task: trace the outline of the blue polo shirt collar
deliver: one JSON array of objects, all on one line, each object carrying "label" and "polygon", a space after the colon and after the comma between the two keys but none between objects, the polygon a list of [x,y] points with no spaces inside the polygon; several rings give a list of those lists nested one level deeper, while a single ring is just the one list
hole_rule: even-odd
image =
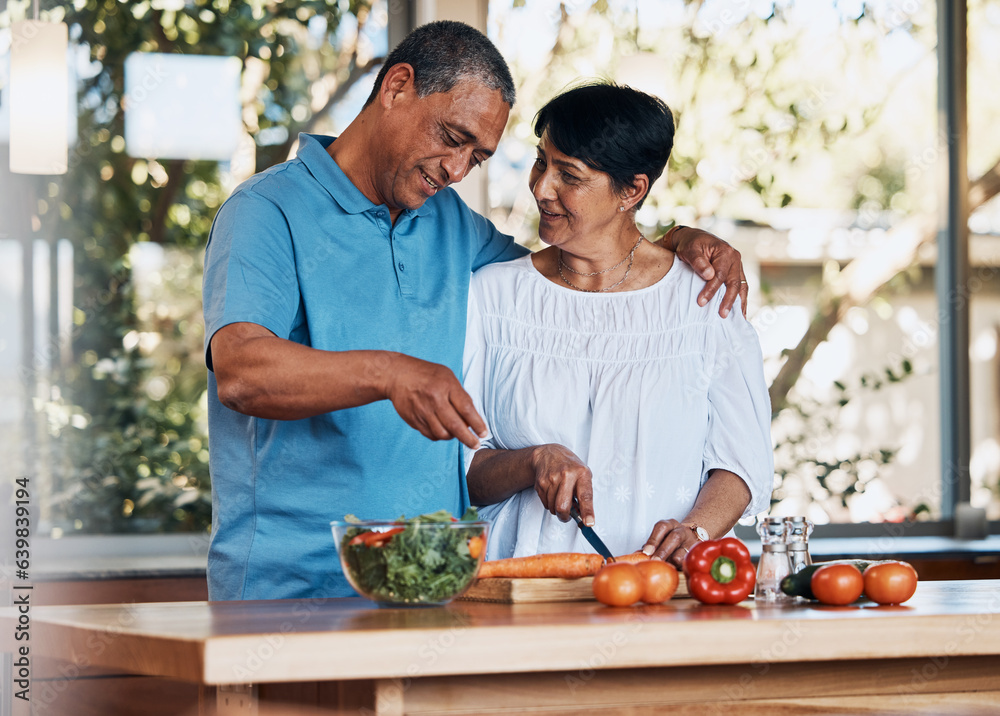
[{"label": "blue polo shirt collar", "polygon": [[[328,153],[327,149],[337,137],[300,133],[297,157],[344,211],[349,214],[359,214],[377,208],[350,180]],[[427,206],[427,201],[418,210],[404,210],[403,217],[413,214],[419,216],[425,213]]]}]

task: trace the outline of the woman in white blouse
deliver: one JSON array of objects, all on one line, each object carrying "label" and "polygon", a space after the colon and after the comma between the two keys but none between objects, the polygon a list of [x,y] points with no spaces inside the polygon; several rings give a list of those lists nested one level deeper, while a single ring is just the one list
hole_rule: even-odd
[{"label": "woman in white blouse", "polygon": [[697,539],[723,537],[740,518],[767,511],[773,478],[769,401],[757,335],[738,309],[720,318],[718,296],[705,308],[696,304],[703,281],[669,250],[642,237],[634,215],[668,160],[675,130],[669,108],[659,99],[625,87],[604,83],[577,87],[551,100],[536,116],[537,157],[528,181],[539,209],[539,236],[549,247],[523,259],[486,266],[474,275],[470,293],[464,370],[465,386],[492,431],[483,448],[466,456],[469,499],[491,523],[488,559],[564,551],[593,552],[568,515],[575,498],[583,516],[616,555],[638,550],[678,564]]}]

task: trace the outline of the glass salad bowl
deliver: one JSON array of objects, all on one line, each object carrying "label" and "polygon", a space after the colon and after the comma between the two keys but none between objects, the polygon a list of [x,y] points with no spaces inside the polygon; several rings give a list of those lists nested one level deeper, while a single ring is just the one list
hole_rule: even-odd
[{"label": "glass salad bowl", "polygon": [[393,606],[422,605],[442,605],[462,594],[474,581],[485,554],[488,523],[477,520],[475,510],[469,510],[462,520],[456,520],[446,510],[413,518],[390,521],[361,521],[348,516],[345,520],[331,522],[332,533],[344,574],[351,585],[358,593],[380,605]]}]

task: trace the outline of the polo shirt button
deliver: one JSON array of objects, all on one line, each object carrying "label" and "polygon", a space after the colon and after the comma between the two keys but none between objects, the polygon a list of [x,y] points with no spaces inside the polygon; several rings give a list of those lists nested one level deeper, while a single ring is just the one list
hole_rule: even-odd
[{"label": "polo shirt button", "polygon": [[398,267],[400,271],[404,271],[405,269],[404,263],[400,262],[398,263]]}]

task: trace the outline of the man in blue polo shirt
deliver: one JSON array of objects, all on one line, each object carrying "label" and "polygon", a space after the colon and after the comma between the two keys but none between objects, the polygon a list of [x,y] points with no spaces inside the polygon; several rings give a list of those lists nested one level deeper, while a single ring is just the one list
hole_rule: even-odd
[{"label": "man in blue polo shirt", "polygon": [[[449,189],[494,152],[515,99],[507,64],[485,36],[460,22],[438,22],[416,29],[390,54],[361,113],[338,138],[301,135],[297,157],[243,182],[217,214],[206,253],[204,300],[209,388],[210,463],[213,486],[213,532],[209,558],[209,597],[214,600],[345,596],[353,593],[341,574],[328,524],[348,513],[374,520],[446,509],[459,514],[468,503],[457,442],[476,447],[486,428],[460,382],[470,272],[490,262],[509,260],[526,253]],[[708,260],[717,258],[718,276],[705,293],[714,293],[728,268],[730,307],[739,289],[739,254],[700,237],[685,239],[709,273]]]}]

